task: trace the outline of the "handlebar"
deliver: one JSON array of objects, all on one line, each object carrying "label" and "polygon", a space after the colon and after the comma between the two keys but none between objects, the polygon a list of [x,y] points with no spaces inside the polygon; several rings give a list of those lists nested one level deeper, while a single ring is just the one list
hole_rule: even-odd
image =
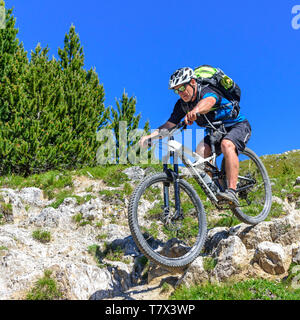
[{"label": "handlebar", "polygon": [[154,140],[162,138],[169,137],[173,136],[173,135],[177,130],[182,129],[182,130],[186,129],[187,126],[184,120],[182,121],[173,127],[168,129],[163,129],[159,130],[159,135],[156,136],[156,137],[148,139],[147,144],[148,147],[152,147],[152,140]]},{"label": "handlebar", "polygon": [[[169,136],[169,137],[173,135],[176,131],[180,129],[185,130],[187,127],[187,125],[184,120],[183,120],[173,127],[168,129],[161,129],[160,132],[163,132],[158,135],[158,136],[148,140],[147,144],[149,148],[150,147],[152,146],[152,140],[153,140]],[[219,128],[223,123],[222,119],[218,121],[213,122],[203,127],[218,130],[218,126]],[[202,114],[198,113],[197,114],[198,117]]]}]

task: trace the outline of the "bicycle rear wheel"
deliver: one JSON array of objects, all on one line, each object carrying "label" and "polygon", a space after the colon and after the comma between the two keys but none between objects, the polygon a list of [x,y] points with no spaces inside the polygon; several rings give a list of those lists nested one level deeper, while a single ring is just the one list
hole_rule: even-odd
[{"label": "bicycle rear wheel", "polygon": [[[178,215],[175,206],[175,199],[174,184],[166,173],[158,173],[147,178],[138,185],[130,199],[128,214],[129,226],[133,237],[140,251],[148,258],[160,265],[170,270],[181,269],[191,263],[199,254],[204,244],[207,230],[206,225],[206,218],[203,206],[199,197],[191,185],[181,178],[179,181],[179,189],[181,210]],[[166,196],[169,200],[168,207],[166,205]]]},{"label": "bicycle rear wheel", "polygon": [[[270,211],[272,203],[272,194],[270,182],[267,172],[262,162],[256,154],[250,148],[245,148],[244,151],[239,154],[239,169],[237,186],[236,190],[240,205],[239,207],[231,207],[231,211],[236,215],[238,219],[245,223],[254,225],[266,219]],[[224,158],[222,165],[224,168]]]}]

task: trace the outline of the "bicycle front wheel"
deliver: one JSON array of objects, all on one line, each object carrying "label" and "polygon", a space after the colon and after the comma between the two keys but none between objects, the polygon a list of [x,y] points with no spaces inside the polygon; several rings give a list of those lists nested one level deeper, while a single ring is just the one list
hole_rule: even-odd
[{"label": "bicycle front wheel", "polygon": [[180,211],[176,205],[174,185],[170,178],[166,173],[158,173],[147,178],[138,185],[130,199],[128,214],[129,225],[131,232],[136,244],[142,253],[148,258],[156,263],[170,270],[181,269],[191,263],[199,254],[204,244],[207,230],[205,212],[200,199],[193,187],[184,180],[180,178],[179,183]]},{"label": "bicycle front wheel", "polygon": [[266,219],[270,211],[272,203],[272,194],[270,182],[267,172],[262,162],[256,154],[250,148],[245,148],[243,152],[240,153],[239,158],[239,168],[237,188],[236,187],[237,195],[241,206],[230,209],[242,222],[253,225],[254,225]]}]

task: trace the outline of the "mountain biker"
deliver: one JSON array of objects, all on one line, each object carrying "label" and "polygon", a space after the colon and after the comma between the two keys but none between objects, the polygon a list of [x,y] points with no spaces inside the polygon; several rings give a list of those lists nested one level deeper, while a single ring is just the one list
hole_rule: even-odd
[{"label": "mountain biker", "polygon": [[[169,82],[169,89],[173,89],[176,94],[179,94],[180,98],[175,105],[172,113],[167,122],[162,125],[156,130],[149,135],[143,136],[139,142],[140,146],[145,146],[145,141],[159,135],[159,130],[164,129],[170,129],[179,123],[183,117],[186,124],[192,125],[194,121],[200,126],[206,125],[207,119],[211,120],[218,120],[224,118],[231,110],[222,109],[212,110],[213,107],[223,106],[230,102],[208,85],[204,87],[197,83],[194,71],[188,67],[177,69],[171,76]],[[217,196],[220,199],[224,199],[232,202],[237,206],[240,204],[236,195],[236,189],[239,167],[238,153],[243,151],[251,135],[251,127],[245,116],[239,115],[237,117],[224,120],[223,123],[227,132],[222,138],[220,142],[216,144],[216,151],[218,155],[223,153],[225,160],[225,165],[226,175],[228,182],[228,188],[223,192],[219,192]],[[205,158],[211,156],[210,138],[206,135],[204,139],[197,145],[196,152],[201,156]],[[198,112],[201,116],[197,117]]]}]

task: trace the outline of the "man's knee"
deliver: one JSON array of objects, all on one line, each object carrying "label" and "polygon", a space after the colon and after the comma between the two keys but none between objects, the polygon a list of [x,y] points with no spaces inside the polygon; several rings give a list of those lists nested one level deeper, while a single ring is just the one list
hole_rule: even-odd
[{"label": "man's knee", "polygon": [[198,146],[197,147],[196,152],[202,157],[206,158],[210,156],[211,154],[211,149],[209,145],[203,142],[200,142]]},{"label": "man's knee", "polygon": [[231,140],[225,139],[223,139],[221,143],[221,150],[223,154],[226,153],[236,151],[236,148],[234,144]]}]

